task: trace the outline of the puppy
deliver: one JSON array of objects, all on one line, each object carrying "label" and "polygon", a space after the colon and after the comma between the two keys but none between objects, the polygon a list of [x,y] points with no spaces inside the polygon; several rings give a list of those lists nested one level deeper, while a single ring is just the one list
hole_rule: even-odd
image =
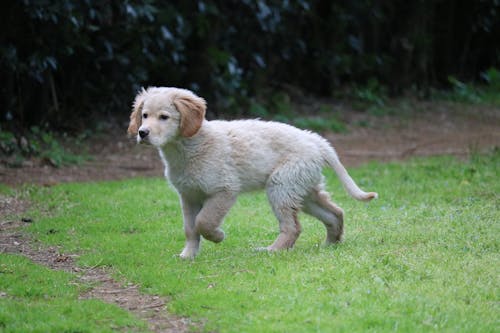
[{"label": "puppy", "polygon": [[186,244],[179,257],[194,258],[199,251],[201,237],[217,243],[222,241],[225,235],[220,227],[224,218],[240,193],[265,188],[269,202],[279,223],[279,234],[274,243],[265,249],[271,251],[292,248],[301,231],[298,215],[300,210],[319,219],[326,226],[326,244],[340,242],[343,232],[343,210],[332,202],[324,187],[322,168],[327,165],[334,170],[348,193],[357,200],[368,201],[376,197],[378,193],[361,191],[339,160],[335,151],[326,140],[316,134],[281,123],[256,120],[218,121],[205,120],[206,102],[189,90],[166,87],[151,87],[140,92],[135,99],[128,129],[129,135],[136,137],[139,143],[147,143],[156,147],[165,166],[165,175],[178,192],[182,207]]}]

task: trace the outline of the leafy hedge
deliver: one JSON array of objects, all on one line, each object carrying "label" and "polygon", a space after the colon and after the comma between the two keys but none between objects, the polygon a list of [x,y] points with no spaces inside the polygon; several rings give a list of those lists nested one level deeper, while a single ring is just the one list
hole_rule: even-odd
[{"label": "leafy hedge", "polygon": [[397,1],[339,1],[301,0],[283,1],[261,0],[220,1],[212,0],[183,1],[129,0],[25,0],[2,2],[0,28],[0,74],[2,78],[0,116],[2,127],[27,128],[32,125],[49,124],[54,128],[75,129],[87,122],[94,113],[127,114],[135,91],[144,85],[160,85],[181,86],[193,89],[208,99],[212,110],[242,113],[253,97],[265,98],[269,92],[297,88],[316,95],[332,96],[338,88],[353,85],[363,86],[374,79],[395,94],[411,87],[421,90],[447,83],[450,75],[461,80],[477,80],[486,69],[500,65],[500,0],[465,1],[443,0]]}]

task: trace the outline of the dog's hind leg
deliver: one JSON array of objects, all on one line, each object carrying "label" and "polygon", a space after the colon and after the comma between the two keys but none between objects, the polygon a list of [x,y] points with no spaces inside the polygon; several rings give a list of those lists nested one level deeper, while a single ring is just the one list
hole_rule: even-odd
[{"label": "dog's hind leg", "polygon": [[293,247],[301,232],[301,226],[298,219],[298,214],[302,206],[304,199],[310,191],[310,188],[321,180],[321,167],[319,163],[314,163],[301,160],[291,160],[277,168],[269,178],[267,185],[267,194],[274,213],[279,222],[280,233],[274,243],[266,249],[271,251],[290,248]]},{"label": "dog's hind leg", "polygon": [[237,195],[236,193],[228,191],[222,191],[212,195],[204,201],[203,205],[195,220],[195,230],[206,239],[216,243],[221,242],[225,236],[224,232],[220,228],[221,225],[225,216],[236,201]]},{"label": "dog's hind leg", "polygon": [[322,185],[316,186],[305,200],[303,206],[303,211],[308,214],[322,221],[325,226],[327,231],[326,244],[335,243],[341,241],[343,230],[343,210],[331,201],[330,196],[324,189]]},{"label": "dog's hind leg", "polygon": [[272,185],[267,188],[268,198],[274,213],[279,222],[279,226],[280,232],[277,238],[272,245],[268,246],[266,250],[271,251],[292,248],[294,245],[301,232],[301,226],[298,219],[298,214],[300,209],[300,205],[302,200],[300,196],[296,195],[290,187],[282,185]]}]

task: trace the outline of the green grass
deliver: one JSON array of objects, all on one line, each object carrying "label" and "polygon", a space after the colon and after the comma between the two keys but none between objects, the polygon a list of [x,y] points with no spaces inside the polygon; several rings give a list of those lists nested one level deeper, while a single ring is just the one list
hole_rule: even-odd
[{"label": "green grass", "polygon": [[34,264],[23,256],[0,254],[0,332],[97,332],[128,331],[139,331],[147,329],[145,324],[136,320],[129,314],[118,307],[94,300],[78,300],[78,297],[84,286],[79,285],[72,274],[60,271],[53,271],[47,268]]},{"label": "green grass", "polygon": [[352,175],[365,190],[378,191],[381,198],[367,205],[347,197],[333,173],[326,172],[329,189],[337,203],[346,211],[345,241],[337,246],[323,247],[324,229],[320,222],[302,215],[303,232],[293,250],[272,254],[257,252],[252,249],[270,244],[277,235],[277,223],[262,192],[241,196],[225,221],[226,240],[222,244],[203,243],[201,254],[193,261],[183,261],[176,257],[183,247],[184,239],[179,203],[175,193],[162,179],[138,179],[116,182],[59,185],[51,188],[39,188],[32,196],[41,208],[34,214],[35,221],[29,231],[44,243],[62,245],[65,251],[80,254],[79,264],[83,266],[108,266],[118,278],[141,284],[143,292],[160,294],[170,297],[169,310],[205,323],[205,331],[234,332],[427,332],[498,332],[500,262],[498,237],[500,233],[499,182],[500,152],[473,157],[466,163],[449,157],[418,159],[406,163],[372,164],[351,171]]}]

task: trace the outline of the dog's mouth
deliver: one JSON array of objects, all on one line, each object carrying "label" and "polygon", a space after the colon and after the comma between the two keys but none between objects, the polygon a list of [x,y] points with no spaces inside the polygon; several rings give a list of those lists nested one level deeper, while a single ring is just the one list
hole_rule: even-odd
[{"label": "dog's mouth", "polygon": [[137,144],[151,145],[151,143],[147,137],[146,138],[142,138],[139,136],[137,136]]}]

